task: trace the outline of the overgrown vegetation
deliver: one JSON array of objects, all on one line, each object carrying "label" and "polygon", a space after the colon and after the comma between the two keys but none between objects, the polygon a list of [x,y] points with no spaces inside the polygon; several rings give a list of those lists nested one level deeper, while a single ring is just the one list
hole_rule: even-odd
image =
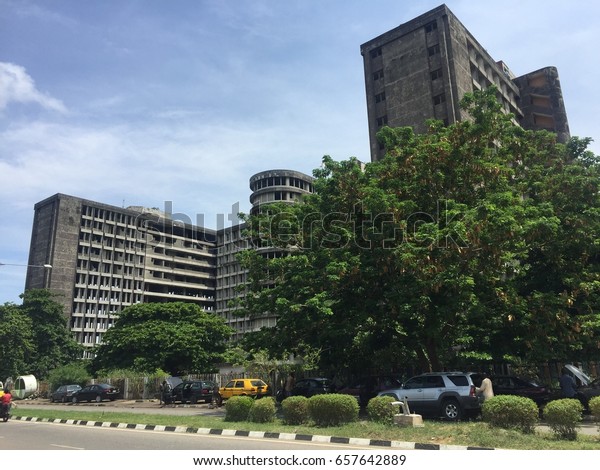
[{"label": "overgrown vegetation", "polygon": [[15,378],[19,375],[34,374],[38,380],[47,378],[51,370],[69,363],[81,357],[82,347],[71,336],[62,305],[55,300],[56,296],[46,289],[30,289],[20,296],[23,301],[22,305],[16,305],[12,303],[6,303],[0,306],[0,380],[10,377]]},{"label": "overgrown vegetation", "polygon": [[378,136],[386,148],[386,158],[366,165],[354,159],[338,162],[327,156],[313,173],[315,193],[296,204],[269,204],[259,213],[246,217],[250,238],[260,246],[271,246],[285,251],[287,256],[268,260],[252,249],[243,253],[243,265],[249,269],[249,294],[244,297],[242,313],[252,316],[268,312],[278,316],[277,326],[244,337],[248,347],[266,348],[273,358],[296,352],[299,344],[317,349],[327,345],[320,355],[320,370],[386,370],[390,364],[412,364],[423,371],[454,367],[474,360],[504,362],[537,363],[576,357],[580,360],[597,360],[600,304],[600,239],[600,159],[586,149],[591,139],[574,138],[566,144],[558,144],[554,133],[527,131],[515,125],[495,99],[495,88],[466,95],[462,106],[474,118],[448,126],[431,120],[428,134],[416,135],[411,128],[382,128]]}]

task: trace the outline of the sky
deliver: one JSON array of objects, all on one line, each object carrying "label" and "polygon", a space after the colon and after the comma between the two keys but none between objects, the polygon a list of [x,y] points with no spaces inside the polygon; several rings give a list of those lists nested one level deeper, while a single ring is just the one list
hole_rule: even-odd
[{"label": "sky", "polygon": [[[361,44],[441,4],[440,1],[368,0],[0,0],[0,264],[0,303],[17,302],[24,289],[34,205],[58,192],[120,207],[139,206],[164,208],[170,202],[174,211],[216,229],[218,214],[228,214],[237,202],[242,213],[249,211],[249,177],[267,169],[289,169],[311,174],[326,154],[339,161],[352,157],[370,161]],[[572,135],[599,139],[589,148],[600,154],[600,98],[599,87],[600,1],[449,0],[445,3],[495,60],[503,60],[517,76],[548,66],[557,66]]]}]

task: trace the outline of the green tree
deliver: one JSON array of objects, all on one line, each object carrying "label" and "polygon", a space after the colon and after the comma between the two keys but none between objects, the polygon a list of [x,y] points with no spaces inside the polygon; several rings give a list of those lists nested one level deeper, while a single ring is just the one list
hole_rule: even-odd
[{"label": "green tree", "polygon": [[32,330],[31,319],[24,315],[19,306],[12,303],[6,303],[0,306],[0,380],[3,381],[8,377],[15,377],[27,371],[28,363],[27,359],[31,354],[34,348],[34,343],[32,339]]},{"label": "green tree", "polygon": [[50,370],[68,363],[81,357],[82,348],[72,337],[69,330],[67,320],[62,305],[54,300],[56,295],[45,289],[30,289],[20,296],[23,301],[20,309],[25,316],[30,319],[32,340],[34,346],[27,358],[27,373],[35,375],[38,380],[46,378]]},{"label": "green tree", "polygon": [[492,89],[466,96],[462,104],[473,118],[448,127],[431,120],[429,133],[417,135],[409,128],[383,128],[378,136],[388,149],[384,160],[364,165],[354,159],[337,163],[325,156],[322,168],[315,170],[315,194],[304,198],[302,204],[273,204],[247,219],[250,237],[258,247],[274,246],[288,255],[270,260],[251,250],[243,254],[242,261],[249,270],[250,288],[241,313],[259,316],[266,312],[278,314],[277,326],[248,338],[276,353],[291,351],[301,343],[321,350],[322,367],[381,368],[417,362],[422,370],[435,369],[454,364],[458,355],[466,359],[548,358],[549,350],[558,357],[597,350],[599,329],[598,300],[599,220],[598,160],[585,150],[587,141],[575,139],[565,146],[556,143],[554,134],[526,131],[512,123],[512,117],[502,112]]},{"label": "green tree", "polygon": [[112,328],[106,332],[91,366],[94,374],[101,370],[130,369],[142,372],[149,372],[161,369],[175,375],[198,372],[210,372],[221,359],[226,349],[226,341],[232,332],[223,319],[207,313],[200,307],[192,303],[175,302],[171,303],[152,303],[131,305],[123,310]]}]

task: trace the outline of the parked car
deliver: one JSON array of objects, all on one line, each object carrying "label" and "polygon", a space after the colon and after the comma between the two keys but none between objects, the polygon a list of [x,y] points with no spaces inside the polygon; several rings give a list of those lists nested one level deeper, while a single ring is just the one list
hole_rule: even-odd
[{"label": "parked car", "polygon": [[525,397],[532,399],[537,405],[541,407],[549,401],[551,396],[549,387],[540,385],[535,382],[514,376],[501,375],[491,376],[491,378],[493,389],[495,395],[513,395]]},{"label": "parked car", "polygon": [[61,403],[71,402],[72,394],[76,391],[80,390],[82,387],[76,384],[72,384],[68,385],[61,385],[51,394],[50,399],[52,403],[57,402],[63,402]]},{"label": "parked car", "polygon": [[368,404],[369,400],[376,396],[380,392],[390,389],[396,389],[401,387],[402,383],[400,379],[393,376],[385,375],[383,376],[369,376],[360,378],[354,382],[349,386],[341,388],[337,393],[344,394],[348,394],[354,396],[358,401],[360,406],[364,407]]},{"label": "parked car", "polygon": [[180,383],[171,390],[171,402],[176,402],[196,404],[197,402],[202,401],[209,404],[213,398],[213,393],[218,390],[218,386],[215,382],[209,381],[185,381]]},{"label": "parked car", "polygon": [[595,397],[600,396],[600,378],[595,378],[597,379],[591,381],[589,384],[578,387],[576,391],[576,397],[580,400],[586,411],[590,410],[589,409],[589,401]]},{"label": "parked car", "polygon": [[256,398],[260,398],[269,395],[269,386],[263,380],[254,378],[248,379],[237,379],[229,381],[225,386],[219,389],[220,399],[225,400],[234,396],[250,396]]},{"label": "parked car", "polygon": [[482,378],[480,374],[469,372],[442,372],[438,373],[429,373],[410,378],[402,387],[380,392],[377,396],[391,396],[400,402],[406,398],[411,412],[426,415],[440,416],[453,421],[460,420],[463,416],[479,414],[480,410],[480,401],[476,394],[476,386],[481,384]]},{"label": "parked car", "polygon": [[105,400],[114,401],[119,395],[119,389],[109,384],[92,384],[84,387],[79,390],[72,393],[72,403],[77,403],[86,401],[88,402],[95,401],[99,403]]},{"label": "parked car", "polygon": [[315,395],[331,393],[333,390],[330,380],[326,378],[306,378],[297,381],[291,392],[291,396],[303,396],[309,398]]}]

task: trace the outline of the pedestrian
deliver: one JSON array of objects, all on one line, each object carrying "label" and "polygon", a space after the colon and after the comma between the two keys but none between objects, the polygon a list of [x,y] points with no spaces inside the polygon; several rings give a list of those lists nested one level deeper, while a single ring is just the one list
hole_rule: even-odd
[{"label": "pedestrian", "polygon": [[288,376],[285,383],[284,390],[284,395],[286,398],[290,396],[293,389],[295,385],[295,372],[292,371]]},{"label": "pedestrian", "polygon": [[163,407],[171,402],[171,388],[170,383],[166,381],[166,378],[162,383],[160,389],[160,401],[161,407]]},{"label": "pedestrian", "polygon": [[494,396],[493,387],[491,380],[486,372],[482,374],[483,378],[480,387],[476,387],[476,393],[482,396],[484,402]]},{"label": "pedestrian", "polygon": [[561,393],[564,398],[575,398],[576,394],[576,383],[573,377],[571,376],[566,368],[562,368],[562,374],[559,380],[560,387],[561,389]]}]

